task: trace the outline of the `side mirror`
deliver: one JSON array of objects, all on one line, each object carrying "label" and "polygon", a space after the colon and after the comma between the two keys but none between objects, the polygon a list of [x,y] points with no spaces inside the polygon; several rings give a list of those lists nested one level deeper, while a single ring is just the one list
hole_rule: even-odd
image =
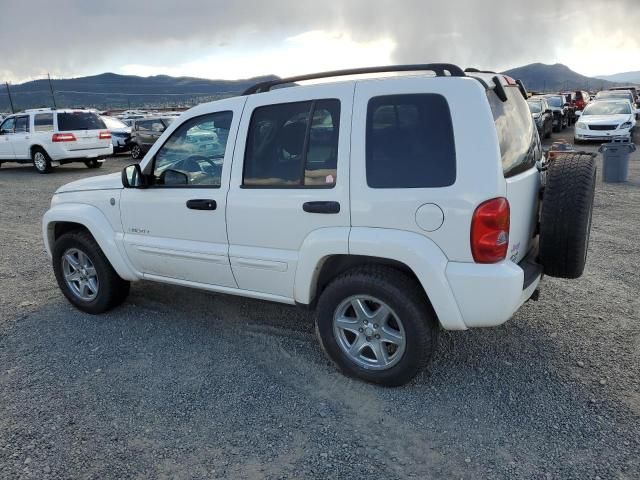
[{"label": "side mirror", "polygon": [[547,109],[543,112],[546,114],[552,114],[552,110],[551,109]]},{"label": "side mirror", "polygon": [[564,106],[567,107],[571,106],[570,103],[565,103]]},{"label": "side mirror", "polygon": [[582,115],[582,111],[579,111],[579,110],[575,112],[576,117],[577,116],[581,116]]},{"label": "side mirror", "polygon": [[165,185],[171,186],[184,185],[188,185],[188,176],[185,172],[169,169],[163,172],[160,176],[160,184]]},{"label": "side mirror", "polygon": [[122,175],[121,177],[124,188],[145,188],[147,185],[146,179],[142,172],[139,164],[133,164],[126,167],[122,170]]}]

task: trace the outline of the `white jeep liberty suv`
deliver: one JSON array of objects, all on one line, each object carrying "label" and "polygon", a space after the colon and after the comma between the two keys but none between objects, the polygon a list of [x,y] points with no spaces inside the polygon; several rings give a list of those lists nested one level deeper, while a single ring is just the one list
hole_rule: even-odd
[{"label": "white jeep liberty suv", "polygon": [[[196,106],[172,123],[139,164],[129,165],[121,173],[75,181],[58,189],[43,219],[44,238],[61,291],[79,309],[96,315],[124,302],[131,281],[148,280],[315,308],[317,333],[324,351],[344,373],[378,384],[400,385],[412,379],[433,357],[440,328],[455,330],[501,325],[527,300],[536,297],[542,274],[575,279],[582,274],[586,259],[595,182],[595,161],[589,154],[569,154],[547,163],[525,99],[524,85],[505,76],[446,64],[430,64],[346,70],[259,83],[241,96]],[[348,80],[300,85],[301,81],[347,76]],[[395,76],[372,75],[387,72],[404,72]]]}]

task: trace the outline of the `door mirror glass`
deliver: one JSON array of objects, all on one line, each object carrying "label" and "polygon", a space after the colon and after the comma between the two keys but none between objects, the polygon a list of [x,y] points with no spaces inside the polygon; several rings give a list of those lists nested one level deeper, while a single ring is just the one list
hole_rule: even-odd
[{"label": "door mirror glass", "polygon": [[163,172],[160,176],[160,184],[167,186],[180,185],[188,185],[189,181],[189,178],[187,174],[178,170],[168,169]]},{"label": "door mirror glass", "polygon": [[146,187],[146,180],[142,172],[139,164],[133,164],[126,167],[122,170],[122,183],[125,188],[142,188]]}]

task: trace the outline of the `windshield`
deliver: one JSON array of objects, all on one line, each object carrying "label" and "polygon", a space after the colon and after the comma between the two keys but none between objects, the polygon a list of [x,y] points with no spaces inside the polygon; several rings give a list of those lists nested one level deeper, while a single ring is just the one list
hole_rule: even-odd
[{"label": "windshield", "polygon": [[108,129],[118,129],[127,128],[127,125],[115,118],[106,116],[102,116],[101,118],[106,125]]},{"label": "windshield", "polygon": [[542,107],[541,102],[528,102],[530,112],[536,114],[534,113],[539,113],[542,111]]},{"label": "windshield", "polygon": [[558,96],[555,96],[551,97],[547,97],[547,101],[551,106],[556,107],[560,107],[564,104],[563,103],[562,97]]},{"label": "windshield", "polygon": [[582,115],[606,115],[627,114],[631,114],[631,109],[629,104],[625,102],[595,102],[586,107]]}]

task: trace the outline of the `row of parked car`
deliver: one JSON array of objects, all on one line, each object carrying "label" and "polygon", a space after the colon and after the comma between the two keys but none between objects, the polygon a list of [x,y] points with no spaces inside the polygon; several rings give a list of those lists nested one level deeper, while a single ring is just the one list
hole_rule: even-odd
[{"label": "row of parked car", "polygon": [[551,94],[540,94],[532,95],[528,100],[528,105],[541,138],[549,138],[553,132],[558,132],[575,123],[574,140],[576,144],[585,141],[608,141],[614,138],[631,138],[633,130],[636,125],[636,120],[640,114],[640,102],[636,87],[617,87],[612,89],[599,92],[592,97],[588,92],[581,90]]}]

